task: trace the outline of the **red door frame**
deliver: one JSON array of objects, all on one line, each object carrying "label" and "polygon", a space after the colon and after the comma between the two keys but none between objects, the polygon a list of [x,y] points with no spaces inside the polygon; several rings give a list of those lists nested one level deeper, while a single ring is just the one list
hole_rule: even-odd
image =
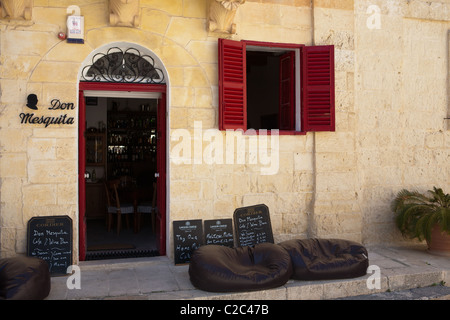
[{"label": "red door frame", "polygon": [[157,182],[157,189],[159,192],[157,199],[157,206],[159,210],[157,216],[157,236],[159,240],[158,247],[160,255],[166,255],[166,85],[142,84],[116,83],[80,82],[79,87],[79,161],[79,179],[79,260],[84,262],[86,255],[86,228],[85,205],[86,201],[85,178],[85,142],[84,135],[86,128],[86,121],[84,93],[85,90],[105,91],[150,92],[156,92],[161,93],[161,98],[158,104],[157,117],[157,130],[158,134],[157,149],[157,168],[159,175]]}]

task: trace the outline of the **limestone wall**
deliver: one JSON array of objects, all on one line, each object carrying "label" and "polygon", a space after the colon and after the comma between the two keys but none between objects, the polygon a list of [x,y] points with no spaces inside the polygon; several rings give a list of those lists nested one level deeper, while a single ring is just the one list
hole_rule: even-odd
[{"label": "limestone wall", "polygon": [[[1,61],[0,136],[0,192],[1,200],[0,223],[0,257],[26,252],[26,223],[33,216],[68,214],[74,221],[74,259],[78,258],[78,175],[78,108],[68,113],[76,120],[73,125],[46,128],[21,124],[17,115],[23,110],[28,93],[37,93],[40,98],[40,105],[45,108],[54,97],[70,102],[77,102],[78,76],[83,63],[90,53],[101,46],[120,41],[134,43],[147,48],[161,59],[169,77],[168,140],[168,251],[172,245],[171,221],[185,219],[230,218],[236,208],[261,203],[268,204],[276,242],[293,237],[340,237],[368,243],[399,240],[388,204],[399,188],[408,187],[426,190],[436,185],[449,191],[449,124],[443,119],[450,113],[447,100],[449,5],[444,1],[315,0],[313,12],[310,0],[248,0],[238,8],[235,19],[236,34],[224,34],[207,31],[208,0],[141,0],[139,12],[141,19],[138,27],[113,27],[109,24],[108,1],[78,1],[86,26],[85,44],[70,44],[57,38],[58,32],[65,31],[66,10],[72,1],[34,1],[31,20],[0,20]],[[217,41],[219,37],[250,40],[306,44],[335,44],[336,72],[336,131],[279,137],[279,171],[273,175],[261,175],[261,166],[249,164],[210,164],[204,159],[199,163],[179,164],[173,150],[180,144],[173,134],[190,133],[192,149],[200,132],[202,137],[218,127],[218,92]],[[208,143],[202,143],[202,154],[208,151]],[[252,137],[246,135],[244,140],[248,146]],[[215,137],[225,139],[224,132]]]},{"label": "limestone wall", "polygon": [[[389,202],[400,188],[418,189],[423,192],[439,185],[448,193],[450,188],[449,123],[443,119],[449,115],[448,98],[448,31],[450,27],[450,4],[446,1],[356,1],[355,6],[355,28],[357,32],[355,36],[356,57],[355,62],[355,109],[357,116],[357,122],[355,147],[358,153],[358,177],[360,185],[359,200],[361,207],[364,228],[363,240],[372,242],[397,240],[398,235],[392,222],[392,215],[389,208]],[[367,8],[371,5],[377,5],[379,9],[378,24],[368,24],[367,18],[376,13],[367,14]]]}]

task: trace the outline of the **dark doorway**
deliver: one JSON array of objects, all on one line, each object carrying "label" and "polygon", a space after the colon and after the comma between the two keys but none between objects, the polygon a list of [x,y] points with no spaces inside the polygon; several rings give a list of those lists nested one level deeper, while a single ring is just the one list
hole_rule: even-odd
[{"label": "dark doorway", "polygon": [[[165,86],[97,84],[93,83],[83,83],[80,89],[79,189],[80,227],[80,260],[92,260],[165,255],[165,158]],[[117,211],[110,208],[121,207],[120,220]]]},{"label": "dark doorway", "polygon": [[[87,260],[111,258],[153,256],[158,254],[157,250],[155,228],[155,216],[156,204],[153,195],[156,191],[157,155],[156,157],[157,99],[96,97],[86,97],[86,170],[87,174],[86,187]],[[141,203],[145,202],[150,212],[142,213],[137,218],[137,211],[127,214],[122,209],[120,230],[117,226],[117,215],[107,213],[108,194],[105,184],[116,179],[119,183],[117,189],[121,208],[131,204],[136,209]]]}]

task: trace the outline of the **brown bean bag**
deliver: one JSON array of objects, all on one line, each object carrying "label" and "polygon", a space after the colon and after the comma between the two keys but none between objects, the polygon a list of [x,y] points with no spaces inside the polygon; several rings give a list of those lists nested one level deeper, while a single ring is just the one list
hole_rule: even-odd
[{"label": "brown bean bag", "polygon": [[367,251],[364,246],[352,241],[337,239],[293,239],[278,244],[289,253],[293,264],[293,273],[292,278],[298,280],[323,280],[353,278],[365,275],[369,264]]},{"label": "brown bean bag", "polygon": [[41,300],[47,297],[50,292],[51,281],[48,263],[41,259],[32,257],[19,256],[19,257],[0,259],[0,300]]},{"label": "brown bean bag", "polygon": [[270,243],[262,243],[254,246],[249,246],[236,248],[232,248],[216,245],[208,245],[202,246],[194,251],[190,261],[189,270],[190,279],[192,284],[199,289],[211,292],[237,292],[261,290],[273,288],[284,285],[290,278],[292,274],[292,266],[289,255],[284,249],[277,245]]}]

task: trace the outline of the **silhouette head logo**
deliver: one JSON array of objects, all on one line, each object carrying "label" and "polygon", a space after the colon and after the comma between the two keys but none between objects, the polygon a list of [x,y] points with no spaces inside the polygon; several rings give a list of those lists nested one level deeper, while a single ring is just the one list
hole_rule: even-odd
[{"label": "silhouette head logo", "polygon": [[38,110],[37,106],[38,100],[36,95],[34,94],[29,94],[27,98],[27,107],[34,110]]}]

